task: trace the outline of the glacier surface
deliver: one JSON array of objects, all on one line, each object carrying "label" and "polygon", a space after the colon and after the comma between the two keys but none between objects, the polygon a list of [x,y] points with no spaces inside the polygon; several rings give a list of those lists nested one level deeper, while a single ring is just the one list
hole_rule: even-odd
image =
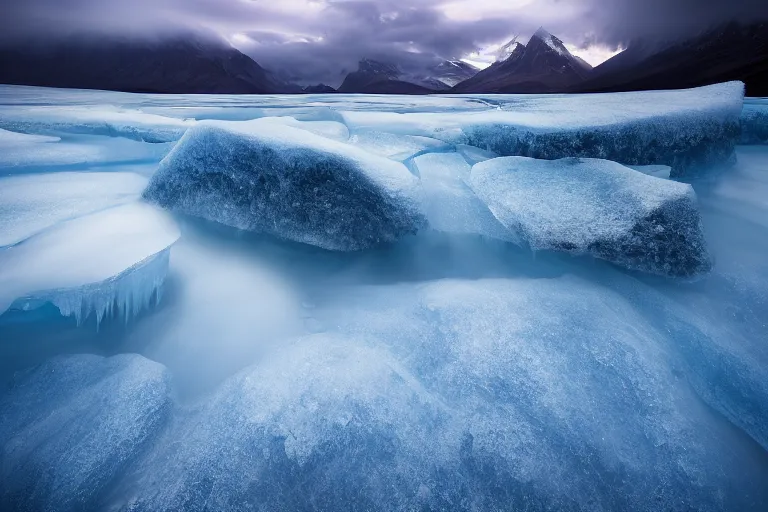
[{"label": "glacier surface", "polygon": [[403,236],[414,233],[425,222],[418,208],[419,182],[404,165],[363,151],[358,148],[287,126],[266,126],[261,123],[207,122],[190,130],[164,160],[144,193],[146,199],[172,210],[201,217],[241,229],[262,232],[331,250],[358,250],[396,241]]},{"label": "glacier surface", "polygon": [[[347,510],[675,510],[764,512],[768,505],[768,152],[764,144],[728,146],[738,138],[739,86],[729,84],[691,91],[579,96],[257,96],[153,95],[0,86],[0,119],[15,120],[0,137],[19,150],[0,164],[0,307],[12,307],[0,316],[0,509],[64,511]],[[135,196],[149,179],[191,184],[196,175],[239,180],[243,188],[219,188],[214,203],[192,188],[189,205],[220,218],[251,218],[250,171],[258,166],[256,177],[291,177],[270,190],[266,236],[145,204]],[[656,207],[679,201],[695,225],[692,244],[672,243],[680,218],[666,217],[651,241],[623,256],[646,273],[591,256],[588,241],[620,234]],[[290,241],[274,222],[286,219],[322,240],[362,240],[386,221],[375,216],[394,196],[419,223],[417,233],[360,251],[329,251]],[[610,134],[602,150],[613,151],[625,142],[649,158],[617,163],[586,160],[499,158],[515,139],[511,126],[535,135],[542,152],[575,151],[583,133]],[[329,193],[294,204],[292,194],[318,161],[333,162]],[[712,269],[691,279],[666,275],[698,253]],[[530,251],[530,239],[577,241],[580,249]],[[525,183],[510,182],[511,162],[527,162]],[[339,216],[301,217],[304,206],[318,206]],[[474,190],[473,172],[489,169],[483,189]],[[73,147],[86,148],[87,158],[68,158]],[[506,207],[530,227],[512,226]],[[368,197],[363,216],[350,206]],[[489,128],[483,137],[469,138],[477,126]],[[270,151],[273,175],[262,173]],[[715,161],[734,165],[709,173]],[[744,113],[763,100],[747,98]],[[104,320],[118,314],[131,322]]]},{"label": "glacier surface", "polygon": [[537,160],[524,157],[503,157],[474,165],[469,180],[471,187],[488,206],[498,220],[534,250],[550,249],[578,253],[588,253],[626,267],[671,276],[691,276],[710,270],[711,264],[693,189],[690,185],[646,175],[611,161],[592,159]]}]

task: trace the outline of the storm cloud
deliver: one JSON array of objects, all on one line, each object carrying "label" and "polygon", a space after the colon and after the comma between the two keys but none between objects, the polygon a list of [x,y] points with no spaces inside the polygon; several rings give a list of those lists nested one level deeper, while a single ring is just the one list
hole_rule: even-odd
[{"label": "storm cloud", "polygon": [[731,20],[750,21],[768,17],[765,0],[414,0],[407,2],[387,0],[0,0],[3,15],[0,19],[0,33],[7,39],[42,39],[86,32],[97,34],[121,34],[157,37],[181,28],[213,30],[266,67],[306,83],[321,81],[337,85],[344,73],[355,68],[361,57],[395,61],[406,67],[434,59],[462,59],[519,34],[523,41],[541,25],[576,48],[618,48],[636,39],[672,39],[701,31],[715,24]]}]

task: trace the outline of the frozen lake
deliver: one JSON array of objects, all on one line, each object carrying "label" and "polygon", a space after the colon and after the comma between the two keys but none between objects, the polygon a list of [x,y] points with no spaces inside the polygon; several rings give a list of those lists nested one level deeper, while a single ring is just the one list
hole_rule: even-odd
[{"label": "frozen lake", "polygon": [[257,96],[149,95],[0,86],[0,510],[104,510],[767,510],[768,489],[768,99],[744,99],[740,83],[684,91],[572,96],[357,96],[353,95]]}]

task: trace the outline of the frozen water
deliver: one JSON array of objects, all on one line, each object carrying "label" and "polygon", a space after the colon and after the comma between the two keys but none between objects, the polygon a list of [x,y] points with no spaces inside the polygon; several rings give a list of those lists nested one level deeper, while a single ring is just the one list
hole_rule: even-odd
[{"label": "frozen water", "polygon": [[[42,127],[31,135],[0,133],[19,147],[88,146],[99,153],[93,163],[67,163],[63,150],[35,163],[32,151],[19,151],[21,165],[0,162],[1,202],[21,214],[6,229],[7,211],[0,212],[0,230],[13,245],[0,247],[0,295],[5,297],[8,279],[22,278],[33,287],[57,286],[22,297],[0,318],[0,498],[1,510],[138,511],[177,510],[731,510],[763,512],[768,509],[768,222],[768,145],[738,146],[734,166],[703,176],[706,151],[727,162],[727,131],[737,87],[728,85],[695,91],[579,96],[202,96],[129,94],[0,86],[0,113],[24,114],[84,111],[138,115],[125,126],[167,118],[192,128],[186,139],[212,129],[214,144],[180,145],[176,151],[192,157],[191,176],[217,168],[217,180],[240,179],[274,150],[276,177],[292,162],[346,162],[327,177],[351,176],[340,193],[300,204],[332,204],[356,236],[368,233],[383,198],[398,197],[423,229],[393,243],[361,251],[329,251],[175,214],[182,236],[168,251],[178,232],[165,213],[133,199],[142,179],[108,171],[134,171],[150,177],[170,145]],[[483,142],[469,141],[467,129],[495,116],[536,135],[546,151],[571,147],[573,133],[608,133],[606,152],[628,135],[653,159],[675,146],[690,164],[687,185],[638,173],[609,162],[571,174],[564,162],[538,162],[520,202],[526,215],[551,211],[550,226],[584,243],[594,233],[607,236],[675,195],[702,225],[713,269],[692,279],[670,279],[562,251],[528,251],[471,190],[472,166],[493,168],[507,160]],[[128,323],[104,322],[97,330],[55,315],[55,309],[96,320],[116,307],[128,310],[156,301],[162,290],[163,303]],[[312,219],[284,190],[275,185],[266,220]],[[228,193],[218,216],[250,210],[252,196]],[[672,161],[627,162],[656,177],[681,171]],[[359,199],[375,198],[365,216],[347,216]],[[489,183],[493,197],[503,202],[504,176]],[[326,215],[307,225],[324,230],[340,224]],[[236,123],[197,123],[185,118],[249,120]],[[60,357],[74,351],[119,357]],[[198,194],[194,206],[217,211]],[[375,135],[369,146],[354,143],[361,136]],[[270,141],[254,149],[251,136]],[[588,214],[601,222],[575,223]],[[12,372],[43,364],[12,379]],[[297,166],[293,178],[314,168]],[[563,147],[551,144],[562,133]]]},{"label": "frozen water", "polygon": [[444,142],[427,137],[391,134],[383,132],[364,130],[352,135],[349,142],[363,149],[368,152],[384,156],[402,162],[424,153],[432,151],[445,151],[451,148]]},{"label": "frozen water", "polygon": [[741,135],[740,144],[768,144],[768,98],[746,98],[740,121],[741,129]]},{"label": "frozen water", "polygon": [[66,316],[74,315],[79,323],[93,312],[98,322],[116,308],[127,320],[159,298],[160,288],[166,276],[170,246],[177,240],[179,233],[174,222],[161,211],[149,205],[133,202],[59,224],[1,252],[0,257],[0,314],[11,308],[28,309],[50,301]]},{"label": "frozen water", "polygon": [[479,199],[466,183],[470,175],[470,166],[459,153],[430,153],[415,158],[413,164],[421,180],[423,191],[424,210],[431,228],[448,233],[477,234],[502,240],[518,240],[493,215],[486,205]]},{"label": "frozen water", "polygon": [[477,164],[472,168],[470,182],[472,188],[504,226],[518,235],[534,250],[548,249],[591,254],[626,267],[671,276],[688,276],[708,271],[711,267],[693,189],[689,185],[648,176],[611,161],[591,159],[538,160],[522,157],[504,157]]},{"label": "frozen water", "polygon": [[425,222],[418,210],[418,181],[403,164],[367,153],[358,148],[287,126],[266,126],[261,123],[207,122],[190,130],[163,162],[143,196],[166,208],[212,220],[241,229],[262,232],[331,250],[359,250],[394,241],[417,230]]},{"label": "frozen water", "polygon": [[55,134],[64,133],[123,137],[143,142],[158,143],[178,140],[193,122],[159,115],[146,113],[139,110],[123,109],[107,105],[96,107],[38,105],[38,106],[5,106],[0,109],[0,128],[17,132],[37,134]]},{"label": "frozen water", "polygon": [[4,219],[0,227],[0,247],[15,244],[59,222],[138,199],[148,180],[138,174],[118,172],[99,172],[89,173],[62,172],[4,177],[0,177],[0,218]]},{"label": "frozen water", "polygon": [[628,167],[635,170],[648,175],[660,178],[666,179],[670,179],[671,175],[671,168],[668,166],[660,165],[634,166],[630,165],[626,167]]},{"label": "frozen water", "polygon": [[86,355],[77,355],[53,359],[17,377],[11,389],[0,400],[0,455],[2,462],[0,466],[0,508],[7,510],[77,511],[98,509],[104,491],[141,452],[148,448],[165,421],[169,408],[170,377],[162,366],[137,355],[124,355],[108,358]]},{"label": "frozen water", "polygon": [[739,118],[742,108],[744,88],[740,81],[689,90],[633,93],[518,97],[495,110],[446,113],[405,113],[349,111],[342,114],[351,131],[366,129],[432,137],[448,142],[468,144],[506,156],[524,156],[547,159],[570,157],[602,158],[634,165],[670,165],[677,176],[690,174],[704,167],[732,162],[734,147],[740,135]]},{"label": "frozen water", "polygon": [[291,117],[283,116],[285,117],[265,117],[253,121],[257,124],[262,123],[269,124],[271,123],[299,128],[324,137],[343,142],[349,140],[349,133],[347,127],[342,123],[335,121],[301,121]]}]

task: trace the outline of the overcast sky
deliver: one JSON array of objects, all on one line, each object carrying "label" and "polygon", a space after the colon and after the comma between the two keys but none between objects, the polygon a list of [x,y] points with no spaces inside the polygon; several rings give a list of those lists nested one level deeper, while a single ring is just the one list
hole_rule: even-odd
[{"label": "overcast sky", "polygon": [[565,41],[570,50],[596,65],[635,38],[662,39],[698,32],[715,23],[736,19],[748,21],[768,17],[767,0],[346,0],[0,0],[0,34],[7,38],[27,37],[36,38],[82,31],[152,35],[161,35],[178,26],[201,27],[215,31],[267,68],[286,71],[305,82],[324,82],[338,85],[344,73],[356,68],[357,61],[363,57],[412,63],[433,58],[464,59],[481,64],[490,62],[496,48],[517,34],[524,43],[540,25]]}]

